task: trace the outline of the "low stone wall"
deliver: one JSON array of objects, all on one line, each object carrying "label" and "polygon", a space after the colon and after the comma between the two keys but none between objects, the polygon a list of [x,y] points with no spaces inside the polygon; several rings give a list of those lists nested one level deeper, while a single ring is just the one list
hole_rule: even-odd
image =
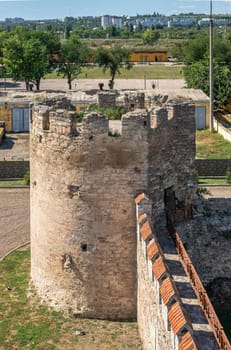
[{"label": "low stone wall", "polygon": [[29,168],[29,161],[0,161],[0,179],[17,178],[23,178],[25,174]]},{"label": "low stone wall", "polygon": [[216,131],[224,137],[224,139],[229,140],[227,141],[231,142],[231,133],[230,129],[226,127],[221,123],[215,119],[214,120],[214,127]]},{"label": "low stone wall", "polygon": [[199,176],[206,176],[210,177],[217,176],[225,176],[228,169],[230,169],[231,171],[231,159],[196,159],[196,168],[199,174]]}]

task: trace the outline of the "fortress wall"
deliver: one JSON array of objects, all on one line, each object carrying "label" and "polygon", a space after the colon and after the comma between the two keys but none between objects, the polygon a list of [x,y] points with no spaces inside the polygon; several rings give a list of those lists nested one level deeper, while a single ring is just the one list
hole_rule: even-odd
[{"label": "fortress wall", "polygon": [[151,125],[152,127],[149,144],[149,193],[155,204],[155,212],[160,212],[164,207],[164,198],[166,189],[172,187],[175,192],[176,196],[180,201],[191,202],[194,198],[196,185],[194,177],[195,155],[195,129],[194,106],[189,104],[173,104],[163,108],[157,108],[152,111],[151,118]]},{"label": "fortress wall", "polygon": [[108,137],[108,119],[94,113],[86,115],[80,128],[76,131],[72,112],[60,111],[49,111],[43,106],[34,107],[31,129],[31,223],[32,279],[41,298],[58,309],[72,308],[77,316],[113,319],[136,319],[136,313],[136,246],[135,209],[132,201],[138,190],[147,189],[147,141],[148,133],[147,112],[141,111],[125,115],[122,120],[122,135],[118,137]]},{"label": "fortress wall", "polygon": [[137,312],[137,320],[141,339],[144,350],[164,350],[162,349],[174,350],[185,349],[185,341],[190,349],[199,349],[196,344],[197,343],[193,334],[193,328],[189,317],[183,305],[182,300],[178,292],[176,285],[157,238],[149,214],[152,207],[152,203],[148,197],[143,194],[139,194],[135,199],[136,205],[137,231],[137,269],[138,273]]}]

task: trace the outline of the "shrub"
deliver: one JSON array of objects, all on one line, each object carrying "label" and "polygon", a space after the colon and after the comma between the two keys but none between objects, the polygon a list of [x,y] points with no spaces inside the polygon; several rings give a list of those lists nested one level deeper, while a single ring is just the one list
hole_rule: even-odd
[{"label": "shrub", "polygon": [[108,108],[99,107],[99,106],[95,104],[91,104],[87,109],[87,111],[96,111],[102,114],[107,116],[109,120],[120,120],[122,115],[125,114],[126,111],[125,111],[124,107],[120,107]]},{"label": "shrub", "polygon": [[226,182],[229,184],[231,184],[231,172],[229,168],[226,172]]},{"label": "shrub", "polygon": [[25,174],[23,180],[24,178],[25,185],[30,185],[30,171],[29,168]]}]

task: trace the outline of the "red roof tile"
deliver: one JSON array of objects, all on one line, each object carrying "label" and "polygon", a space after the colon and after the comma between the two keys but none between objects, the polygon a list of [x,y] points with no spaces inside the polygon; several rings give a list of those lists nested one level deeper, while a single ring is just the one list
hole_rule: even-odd
[{"label": "red roof tile", "polygon": [[196,347],[194,342],[193,339],[192,335],[188,332],[186,332],[182,337],[182,338],[179,344],[178,350],[197,350],[197,347]]},{"label": "red roof tile", "polygon": [[160,293],[162,297],[164,304],[167,305],[172,297],[176,294],[176,290],[172,280],[171,281],[170,277],[168,277],[164,279],[160,287]]},{"label": "red roof tile", "polygon": [[146,213],[143,213],[139,215],[138,220],[137,219],[138,224],[141,224],[143,220],[144,221],[146,218],[147,220],[147,216],[148,217]]},{"label": "red roof tile", "polygon": [[143,240],[147,240],[152,234],[152,228],[149,222],[147,220],[142,226],[140,230]]},{"label": "red roof tile", "polygon": [[155,277],[158,281],[163,275],[163,274],[167,272],[167,269],[162,257],[161,256],[157,258],[154,262],[152,266],[152,269]]},{"label": "red roof tile", "polygon": [[173,304],[171,308],[168,312],[168,318],[171,326],[175,335],[179,333],[179,332],[184,326],[188,325],[188,323],[182,308],[178,301],[174,304]]},{"label": "red roof tile", "polygon": [[149,200],[148,196],[144,193],[143,192],[139,194],[135,197],[135,203],[138,204],[144,199],[145,199]]},{"label": "red roof tile", "polygon": [[150,260],[152,260],[156,254],[157,255],[159,252],[160,254],[159,248],[156,242],[154,242],[154,241],[150,243],[147,247],[147,254]]}]

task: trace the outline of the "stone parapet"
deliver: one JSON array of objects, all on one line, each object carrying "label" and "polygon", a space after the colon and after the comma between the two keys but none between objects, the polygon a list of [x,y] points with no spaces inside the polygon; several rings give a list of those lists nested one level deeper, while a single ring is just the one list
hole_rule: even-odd
[{"label": "stone parapet", "polygon": [[[198,300],[195,295],[193,289],[185,272],[180,257],[173,245],[173,241],[169,244],[169,236],[167,231],[158,231],[162,229],[157,225],[158,216],[153,217],[149,215],[150,210],[153,206],[152,201],[145,195],[140,194],[135,198],[136,208],[137,232],[137,259],[138,281],[137,319],[139,331],[144,350],[150,350],[154,349],[159,350],[165,349],[172,350],[186,349],[203,350],[219,349],[218,344]],[[206,334],[203,333],[206,326]],[[162,241],[160,243],[159,235]]]}]

